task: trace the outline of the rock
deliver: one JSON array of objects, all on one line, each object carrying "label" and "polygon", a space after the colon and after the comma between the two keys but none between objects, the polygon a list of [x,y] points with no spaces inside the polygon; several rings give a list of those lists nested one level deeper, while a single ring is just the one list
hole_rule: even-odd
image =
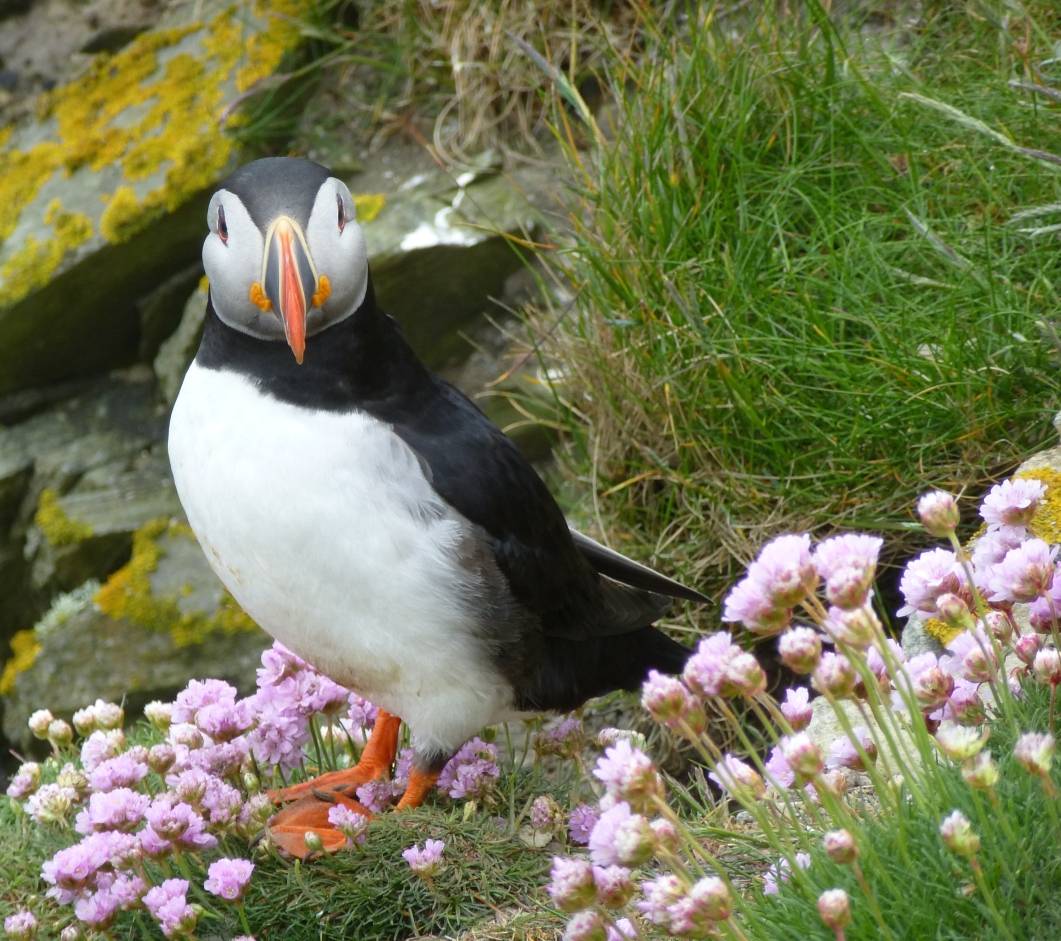
[{"label": "rock", "polygon": [[162,518],[143,527],[135,534],[132,558],[102,586],[92,581],[70,595],[60,597],[35,628],[16,637],[16,659],[5,670],[0,689],[6,696],[2,732],[11,742],[27,743],[26,719],[33,710],[45,706],[64,716],[98,697],[125,702],[127,711],[136,712],[150,699],[169,699],[192,678],[221,677],[250,692],[261,652],[271,641],[238,607],[216,579],[187,527]]},{"label": "rock", "polygon": [[137,37],[115,55],[96,54],[83,74],[41,97],[34,109],[36,116],[0,131],[0,393],[103,370],[133,360],[140,340],[136,300],[197,258],[202,238],[204,201],[210,189],[237,158],[234,140],[224,133],[225,107],[276,68],[285,52],[298,43],[299,29],[289,14],[301,9],[291,0],[271,5],[207,5],[208,20],[188,23],[183,9]]},{"label": "rock", "polygon": [[170,408],[175,401],[186,371],[198,349],[204,323],[208,293],[205,276],[185,303],[182,316],[176,329],[161,345],[153,363],[153,367],[158,380],[161,396]]},{"label": "rock", "polygon": [[909,659],[927,652],[939,655],[943,653],[945,648],[938,637],[934,636],[927,631],[925,625],[926,619],[917,614],[909,616],[901,635],[901,645],[905,656]]}]

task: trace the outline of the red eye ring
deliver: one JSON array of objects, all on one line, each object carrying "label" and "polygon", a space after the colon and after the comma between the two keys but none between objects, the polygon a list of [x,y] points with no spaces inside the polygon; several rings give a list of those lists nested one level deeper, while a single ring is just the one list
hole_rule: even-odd
[{"label": "red eye ring", "polygon": [[341,195],[337,193],[336,195],[337,201],[337,221],[339,232],[342,233],[345,227],[346,221],[346,216],[344,203]]},{"label": "red eye ring", "polygon": [[217,222],[217,233],[223,244],[227,244],[228,240],[228,231],[223,206],[219,205],[218,207]]}]

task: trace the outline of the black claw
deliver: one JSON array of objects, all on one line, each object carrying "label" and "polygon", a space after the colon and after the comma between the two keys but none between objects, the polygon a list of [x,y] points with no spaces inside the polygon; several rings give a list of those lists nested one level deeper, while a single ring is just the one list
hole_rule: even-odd
[{"label": "black claw", "polygon": [[317,799],[326,803],[336,803],[336,800],[332,793],[313,788],[310,793]]}]

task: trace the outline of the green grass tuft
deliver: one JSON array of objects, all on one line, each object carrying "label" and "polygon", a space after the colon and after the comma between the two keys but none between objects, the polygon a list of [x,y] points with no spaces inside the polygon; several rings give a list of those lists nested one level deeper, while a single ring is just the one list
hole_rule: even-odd
[{"label": "green grass tuft", "polygon": [[[560,261],[577,294],[575,309],[561,321],[552,350],[566,375],[557,388],[575,437],[572,466],[596,488],[594,509],[608,530],[666,558],[689,579],[719,593],[765,538],[779,530],[861,528],[889,531],[893,559],[923,538],[909,528],[912,499],[929,485],[977,495],[986,483],[1055,436],[1049,420],[1057,406],[1057,349],[1043,334],[1056,309],[1061,261],[1051,238],[1031,236],[1009,220],[1019,211],[1061,201],[1061,175],[1055,165],[1032,157],[908,93],[947,104],[1022,146],[1061,151],[1056,102],[1009,86],[1051,55],[1050,39],[1061,25],[1055,4],[1034,2],[1035,20],[1013,13],[1003,20],[931,3],[915,27],[872,33],[825,17],[821,10],[785,16],[766,4],[748,21],[717,17],[718,5],[706,5],[684,31],[659,24],[636,59],[615,58],[606,76],[618,109],[598,118],[608,144],[583,153],[569,111],[557,111],[580,201],[571,218],[576,241]],[[1057,206],[1030,225],[1058,220]],[[555,326],[555,312],[545,313],[542,332]]]}]

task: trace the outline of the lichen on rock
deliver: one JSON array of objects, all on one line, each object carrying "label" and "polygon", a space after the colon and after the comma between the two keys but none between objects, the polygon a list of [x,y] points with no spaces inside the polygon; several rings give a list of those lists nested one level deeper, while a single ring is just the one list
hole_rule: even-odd
[{"label": "lichen on rock", "polygon": [[47,487],[40,495],[34,521],[49,544],[56,547],[75,544],[93,536],[92,527],[86,523],[71,518],[63,510],[59,503],[59,497],[55,490]]},{"label": "lichen on rock", "polygon": [[178,648],[200,643],[213,633],[229,634],[260,629],[239,607],[227,592],[222,591],[209,611],[198,605],[186,589],[187,581],[181,581],[168,590],[153,578],[165,553],[183,542],[194,546],[196,558],[201,556],[189,526],[164,517],[148,522],[134,534],[132,555],[129,562],[111,576],[95,595],[94,601],[99,610],[112,618],[126,621],[148,630],[168,633]]}]

